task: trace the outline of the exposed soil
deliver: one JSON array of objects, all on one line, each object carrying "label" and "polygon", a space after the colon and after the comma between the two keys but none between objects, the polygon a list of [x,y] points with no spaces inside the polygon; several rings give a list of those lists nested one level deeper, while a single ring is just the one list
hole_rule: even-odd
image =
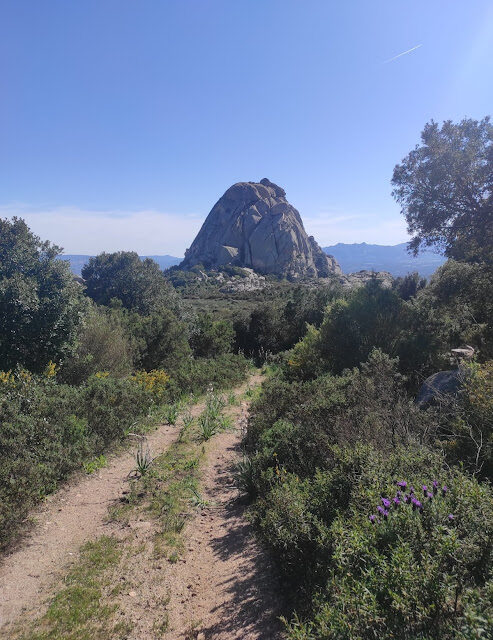
[{"label": "exposed soil", "polygon": [[[186,561],[175,565],[167,576],[170,598],[170,632],[163,636],[167,640],[198,638],[221,640],[274,640],[282,637],[278,619],[281,605],[279,596],[280,590],[268,558],[254,539],[252,528],[245,516],[245,508],[233,483],[233,465],[238,457],[240,436],[237,429],[234,433],[225,433],[215,439],[203,477],[203,494],[209,504],[188,528]],[[246,405],[240,420],[245,419]]]},{"label": "exposed soil", "polygon": [[[8,631],[14,623],[35,617],[44,611],[50,598],[59,588],[68,568],[77,558],[77,552],[83,543],[103,535],[112,535],[121,540],[126,552],[121,574],[122,589],[118,598],[120,615],[133,624],[128,639],[162,638],[166,640],[215,639],[275,640],[282,637],[278,620],[280,611],[279,588],[268,559],[255,540],[242,503],[233,484],[233,466],[238,456],[241,431],[246,420],[247,404],[231,409],[236,429],[216,436],[208,445],[203,470],[201,495],[207,503],[188,524],[185,534],[185,551],[176,563],[155,556],[156,523],[137,517],[125,526],[107,520],[108,510],[128,489],[127,476],[135,464],[133,449],[111,459],[107,467],[86,478],[76,478],[47,500],[36,514],[37,524],[20,548],[4,558],[0,565],[0,626],[2,637],[8,637]],[[152,454],[157,455],[167,449],[177,437],[179,428],[162,425],[147,437]],[[235,392],[241,395],[247,386],[260,383],[255,376]],[[199,415],[205,406],[202,402],[191,409],[194,416]]]}]

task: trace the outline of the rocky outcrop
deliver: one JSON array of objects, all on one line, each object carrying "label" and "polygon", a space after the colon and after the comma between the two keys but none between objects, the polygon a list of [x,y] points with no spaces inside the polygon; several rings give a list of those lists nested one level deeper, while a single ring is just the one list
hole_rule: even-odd
[{"label": "rocky outcrop", "polygon": [[464,382],[464,373],[460,368],[455,370],[443,371],[438,372],[428,377],[422,385],[416,399],[416,403],[421,409],[432,405],[448,403],[459,394]]},{"label": "rocky outcrop", "polygon": [[308,277],[327,277],[331,274],[340,274],[341,270],[335,258],[325,254],[313,238],[307,235],[299,213],[286,199],[284,189],[263,178],[260,183],[240,182],[229,188],[212,209],[191,246],[186,252],[181,268],[188,269],[200,263],[209,269],[229,265],[251,268],[258,273],[276,275],[293,279]]},{"label": "rocky outcrop", "polygon": [[366,270],[362,270],[354,273],[345,274],[340,277],[340,281],[344,288],[348,289],[352,289],[364,286],[365,284],[374,279],[378,280],[383,288],[391,288],[394,280],[393,276],[389,272],[385,271],[375,272]]}]

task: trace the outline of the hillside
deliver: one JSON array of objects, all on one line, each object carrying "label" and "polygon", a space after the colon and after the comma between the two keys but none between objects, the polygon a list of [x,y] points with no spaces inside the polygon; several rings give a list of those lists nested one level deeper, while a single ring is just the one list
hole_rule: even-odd
[{"label": "hillside", "polygon": [[352,273],[362,270],[389,271],[394,277],[403,276],[410,272],[418,271],[422,276],[429,277],[440,266],[446,261],[443,257],[430,251],[423,251],[415,258],[407,252],[407,242],[391,246],[384,245],[370,244],[364,242],[349,244],[340,243],[322,248],[326,253],[334,256],[341,266],[343,273]]}]

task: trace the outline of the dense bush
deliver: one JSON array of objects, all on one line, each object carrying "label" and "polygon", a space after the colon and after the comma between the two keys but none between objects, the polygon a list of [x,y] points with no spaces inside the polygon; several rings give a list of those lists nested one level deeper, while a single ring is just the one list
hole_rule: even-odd
[{"label": "dense bush", "polygon": [[[255,523],[295,596],[290,603],[293,613],[287,633],[292,640],[322,640],[390,638],[401,639],[484,638],[493,623],[490,604],[492,594],[493,506],[491,490],[458,467],[448,467],[447,462],[460,462],[485,475],[491,457],[491,366],[474,366],[455,411],[419,410],[408,396],[396,360],[375,349],[364,364],[339,376],[326,373],[310,380],[292,380],[281,372],[267,380],[253,405],[244,444],[249,457],[240,464],[237,483],[254,499],[252,510]],[[395,483],[401,479],[416,490],[406,503],[406,493]],[[480,431],[484,447],[475,466]]]},{"label": "dense bush", "polygon": [[342,287],[335,282],[327,286],[310,288],[297,286],[289,288],[285,294],[273,300],[259,304],[247,315],[243,315],[235,320],[234,325],[236,337],[236,348],[249,357],[253,357],[258,363],[264,362],[267,356],[292,348],[305,334],[307,330],[307,324],[318,327],[322,321],[327,304],[342,294]]},{"label": "dense bush", "polygon": [[127,376],[131,373],[136,355],[136,348],[125,326],[120,313],[101,307],[94,307],[86,315],[80,328],[73,354],[63,361],[60,376],[63,381],[72,384],[79,384],[98,372],[107,372],[113,377],[122,377]]},{"label": "dense bush", "polygon": [[[441,457],[424,449],[395,450],[392,454],[384,454],[367,445],[354,448],[333,448],[331,469],[317,472],[305,481],[279,467],[264,480],[270,487],[255,508],[255,517],[264,539],[278,559],[280,568],[296,589],[299,617],[290,624],[289,638],[309,640],[391,638],[486,638],[493,621],[490,604],[492,595],[493,497],[490,489],[456,470],[446,470]],[[407,504],[405,496],[412,484],[417,498]],[[407,481],[409,487],[399,494],[398,480]],[[438,490],[433,491],[433,482],[438,482]],[[393,504],[386,509],[387,499]],[[380,517],[378,507],[385,511]]]},{"label": "dense bush", "polygon": [[377,279],[372,279],[364,286],[350,292],[346,298],[337,299],[328,306],[319,329],[311,327],[303,340],[296,344],[289,357],[286,373],[290,379],[312,379],[328,371],[340,375],[344,369],[354,367],[365,361],[373,348],[378,348],[393,357],[398,356],[401,372],[420,379],[441,363],[441,351],[443,347],[436,326],[439,321],[412,300],[405,302],[395,291],[383,287]]},{"label": "dense bush", "polygon": [[234,340],[234,332],[232,322],[225,320],[213,320],[210,314],[199,314],[191,325],[189,342],[195,357],[201,357],[212,358],[227,353],[231,352]]},{"label": "dense bush", "polygon": [[57,484],[89,457],[99,454],[109,442],[123,437],[132,424],[146,413],[150,405],[150,397],[146,390],[136,382],[129,379],[123,380],[94,376],[84,385],[77,387],[56,383],[53,377],[37,377],[21,370],[14,374],[0,374],[0,546],[4,545],[18,528],[31,506],[56,488]]},{"label": "dense bush", "polygon": [[436,430],[436,437],[438,442],[443,448],[450,462],[463,465],[468,470],[478,476],[493,481],[493,361],[489,361],[483,364],[474,363],[463,367],[463,387],[458,397],[443,398],[441,410],[445,415]]},{"label": "dense bush", "polygon": [[188,343],[188,329],[185,323],[179,320],[175,313],[169,309],[163,309],[158,312],[154,312],[146,316],[135,313],[126,314],[125,319],[127,330],[136,349],[135,365],[137,369],[150,370],[164,368],[168,370],[180,366],[184,362],[191,358],[191,350]]},{"label": "dense bush", "polygon": [[404,388],[405,380],[398,370],[398,362],[375,348],[360,369],[347,370],[343,376],[323,375],[313,380],[288,382],[281,374],[266,381],[261,397],[252,405],[245,445],[251,451],[255,450],[260,437],[280,419],[288,420],[307,433],[304,437],[311,440],[319,434],[324,434],[320,442],[313,442],[314,451],[324,448],[323,442],[353,444],[359,441],[371,442],[385,450],[396,444],[413,440],[425,441],[429,436],[429,424],[435,417],[434,412],[421,412],[408,396]]}]

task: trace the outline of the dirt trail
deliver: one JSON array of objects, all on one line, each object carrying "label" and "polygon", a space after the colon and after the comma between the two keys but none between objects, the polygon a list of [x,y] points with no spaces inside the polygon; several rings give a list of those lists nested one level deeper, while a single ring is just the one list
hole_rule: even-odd
[{"label": "dirt trail", "polygon": [[[35,608],[50,595],[50,589],[66,571],[68,566],[72,564],[81,545],[87,541],[111,532],[111,526],[106,523],[109,508],[128,488],[127,475],[135,467],[134,446],[124,453],[110,457],[108,466],[87,477],[76,477],[47,499],[33,514],[36,524],[35,528],[14,552],[0,560],[0,630],[5,625],[19,618],[24,611],[29,611]],[[167,449],[178,435],[179,426],[161,425],[147,436],[150,449],[156,455]],[[195,416],[199,415],[206,405],[202,402],[194,406],[190,412]],[[245,385],[237,391],[244,391]]]},{"label": "dirt trail", "polygon": [[[111,459],[107,467],[81,480],[76,478],[51,497],[36,514],[38,524],[20,547],[0,563],[0,628],[6,634],[14,622],[34,617],[46,609],[47,602],[58,589],[70,565],[77,560],[79,547],[85,542],[103,535],[112,535],[123,541],[131,539],[141,547],[138,554],[128,550],[124,576],[118,578],[133,586],[119,596],[120,614],[134,626],[128,640],[159,637],[168,640],[213,639],[275,640],[282,637],[279,628],[279,589],[267,558],[255,541],[242,504],[232,483],[232,470],[239,453],[241,430],[245,423],[248,405],[244,402],[233,410],[234,430],[218,435],[209,443],[202,473],[202,495],[208,504],[188,524],[185,536],[185,554],[176,564],[155,560],[152,550],[156,524],[138,518],[125,529],[107,520],[108,509],[128,489],[127,476],[135,464],[133,449]],[[161,426],[148,436],[151,451],[155,456],[167,449],[178,436],[179,427]],[[255,376],[235,391],[237,395],[243,394],[247,386],[259,384],[261,377]],[[203,412],[204,402],[192,407],[193,416]],[[156,632],[158,620],[167,619],[166,628]]]},{"label": "dirt trail", "polygon": [[186,561],[173,567],[167,574],[168,591],[170,595],[169,610],[170,631],[163,636],[167,640],[188,640],[192,638],[222,640],[275,640],[283,637],[278,619],[281,607],[280,588],[268,558],[255,540],[252,527],[245,516],[245,505],[241,501],[233,484],[233,468],[239,454],[241,420],[246,421],[247,404],[243,404],[242,412],[234,432],[223,433],[214,440],[203,475],[202,492],[209,504],[188,528]]}]

